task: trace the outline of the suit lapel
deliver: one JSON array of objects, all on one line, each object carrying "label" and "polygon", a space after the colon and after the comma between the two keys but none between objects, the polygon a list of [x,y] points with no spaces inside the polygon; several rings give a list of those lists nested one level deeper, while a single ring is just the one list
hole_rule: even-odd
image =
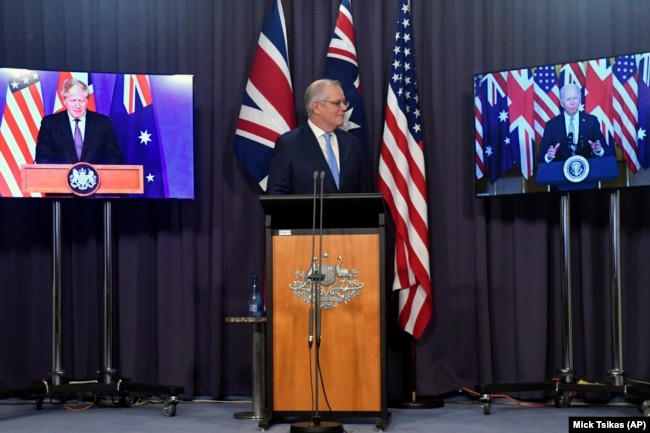
[{"label": "suit lapel", "polygon": [[74,139],[71,127],[68,113],[65,111],[60,114],[58,119],[61,137],[64,137],[63,145],[65,146],[65,151],[72,155],[76,158],[76,152],[74,143]]}]

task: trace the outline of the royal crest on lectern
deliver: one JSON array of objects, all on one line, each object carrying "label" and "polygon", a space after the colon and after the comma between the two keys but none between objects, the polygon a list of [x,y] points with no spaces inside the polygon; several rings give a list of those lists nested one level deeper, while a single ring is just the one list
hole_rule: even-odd
[{"label": "royal crest on lectern", "polygon": [[[313,302],[314,293],[311,286],[318,287],[318,281],[313,280],[312,276],[318,274],[319,266],[322,277],[319,291],[320,303],[321,309],[332,309],[337,307],[341,303],[346,304],[359,295],[365,283],[361,282],[356,279],[358,273],[356,269],[344,268],[342,265],[344,260],[342,256],[339,256],[337,265],[318,264],[318,259],[314,256],[311,267],[306,271],[300,270],[296,270],[294,274],[296,280],[289,284],[293,294],[307,303]],[[324,261],[329,258],[328,252],[323,254]]]},{"label": "royal crest on lectern", "polygon": [[86,163],[80,162],[71,167],[68,173],[68,186],[74,194],[81,196],[85,196],[93,194],[99,187],[99,175],[93,166]]}]

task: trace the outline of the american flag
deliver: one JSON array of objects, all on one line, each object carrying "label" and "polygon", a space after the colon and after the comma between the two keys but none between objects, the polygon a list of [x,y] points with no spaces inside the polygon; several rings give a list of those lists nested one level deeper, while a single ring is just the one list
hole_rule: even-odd
[{"label": "american flag", "polygon": [[427,197],[424,151],[416,79],[409,0],[402,0],[395,35],[392,64],[387,95],[386,111],[379,165],[378,187],[389,207],[396,227],[395,242],[395,276],[392,289],[399,291],[399,326],[418,340],[422,335],[431,317],[433,307],[429,264]]},{"label": "american flag", "polygon": [[292,86],[289,65],[286,30],[281,0],[276,0],[265,21],[258,42],[238,120],[234,145],[236,156],[259,185],[262,190],[266,189],[271,156],[277,137],[283,133],[293,129],[296,125]]},{"label": "american flag", "polygon": [[586,75],[586,82],[585,86],[587,90],[585,97],[585,111],[597,117],[601,124],[601,131],[606,139],[605,147],[605,152],[609,154],[608,148],[608,144],[613,141],[614,134],[612,118],[612,68],[610,60],[607,58],[589,60]]},{"label": "american flag", "polygon": [[368,160],[368,145],[366,136],[364,111],[356,50],[353,20],[351,9],[351,0],[341,0],[336,26],[328,48],[324,72],[324,77],[337,80],[341,83],[346,99],[350,102],[345,114],[345,122],[342,128],[356,136],[360,141],[364,155]]},{"label": "american flag", "polygon": [[154,107],[154,103],[148,75],[123,74],[117,76],[110,111],[110,116],[113,122],[122,153],[128,164],[143,165],[144,185],[143,197],[156,198],[163,198],[168,196],[168,181],[165,176],[164,161]]},{"label": "american flag", "polygon": [[524,178],[528,179],[533,175],[534,153],[534,110],[533,101],[534,97],[533,84],[533,77],[531,69],[520,69],[522,70],[510,71],[507,78],[507,92],[510,102],[508,108],[510,143],[511,150],[514,164],[518,166]]},{"label": "american flag", "polygon": [[484,153],[483,128],[482,122],[483,110],[483,101],[481,87],[482,75],[474,75],[474,116],[475,124],[474,128],[475,132],[475,173],[477,179],[481,179],[485,174]]},{"label": "american flag", "polygon": [[[6,197],[19,197],[24,195],[21,189],[21,165],[33,163],[38,132],[44,113],[43,99],[39,75],[35,72],[26,70],[17,70],[8,78],[4,110],[0,126],[0,195]],[[35,197],[41,194],[34,194]]]},{"label": "american flag", "polygon": [[540,142],[543,136],[544,129],[548,121],[560,114],[558,79],[558,75],[555,66],[541,66],[536,68],[534,74],[534,117],[535,141]]},{"label": "american flag", "polygon": [[650,74],[650,54],[639,54],[638,65],[638,129],[637,133],[639,160],[642,167],[646,169],[650,167]]},{"label": "american flag", "polygon": [[615,140],[616,145],[620,147],[629,169],[632,173],[636,173],[641,166],[638,159],[637,138],[638,114],[637,110],[638,88],[638,76],[637,71],[636,56],[632,55],[624,55],[616,58],[613,69],[613,124]]}]

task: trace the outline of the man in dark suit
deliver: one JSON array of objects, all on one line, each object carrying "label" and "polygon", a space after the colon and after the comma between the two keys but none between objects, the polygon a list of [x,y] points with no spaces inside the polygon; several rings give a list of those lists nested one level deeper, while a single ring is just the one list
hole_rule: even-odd
[{"label": "man in dark suit", "polygon": [[545,127],[538,157],[538,163],[546,163],[565,160],[574,155],[580,155],[588,158],[605,156],[606,152],[609,148],[601,131],[600,124],[595,116],[579,111],[581,100],[580,88],[575,84],[567,84],[560,91],[560,103],[563,109],[563,113],[548,121]]},{"label": "man in dark suit", "polygon": [[87,110],[89,90],[85,83],[76,79],[71,79],[64,82],[61,91],[64,105],[67,111],[53,114],[43,117],[37,139],[35,158],[35,162],[39,164],[74,164],[78,162],[86,162],[92,164],[122,164],[126,162],[120,150],[116,133],[110,117]]},{"label": "man in dark suit", "polygon": [[[267,194],[312,194],[314,190],[314,172],[324,172],[323,189],[324,194],[351,193],[366,193],[371,191],[369,178],[359,141],[356,137],[340,128],[344,123],[346,110],[348,105],[340,83],[336,80],[322,79],[314,82],[306,89],[305,102],[308,115],[308,122],[282,135],[277,139],[271,160],[267,186]],[[317,184],[320,193],[320,174]]]}]

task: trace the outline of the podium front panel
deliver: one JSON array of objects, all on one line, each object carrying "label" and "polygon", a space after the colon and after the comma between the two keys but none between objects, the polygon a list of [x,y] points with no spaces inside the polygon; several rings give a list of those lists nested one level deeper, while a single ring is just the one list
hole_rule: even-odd
[{"label": "podium front panel", "polygon": [[[319,410],[338,412],[379,412],[382,408],[381,283],[380,236],[376,233],[323,234],[321,250],[318,235],[315,240],[315,254],[323,253],[321,263],[325,277],[322,287],[321,305],[328,306],[321,311],[320,367],[322,375],[319,379]],[[308,278],[312,253],[312,236],[308,234],[276,235],[272,235],[272,286],[268,301],[271,319],[272,351],[272,410],[278,412],[307,412],[312,409],[314,376],[313,359],[315,351],[308,346],[311,283]]]}]

